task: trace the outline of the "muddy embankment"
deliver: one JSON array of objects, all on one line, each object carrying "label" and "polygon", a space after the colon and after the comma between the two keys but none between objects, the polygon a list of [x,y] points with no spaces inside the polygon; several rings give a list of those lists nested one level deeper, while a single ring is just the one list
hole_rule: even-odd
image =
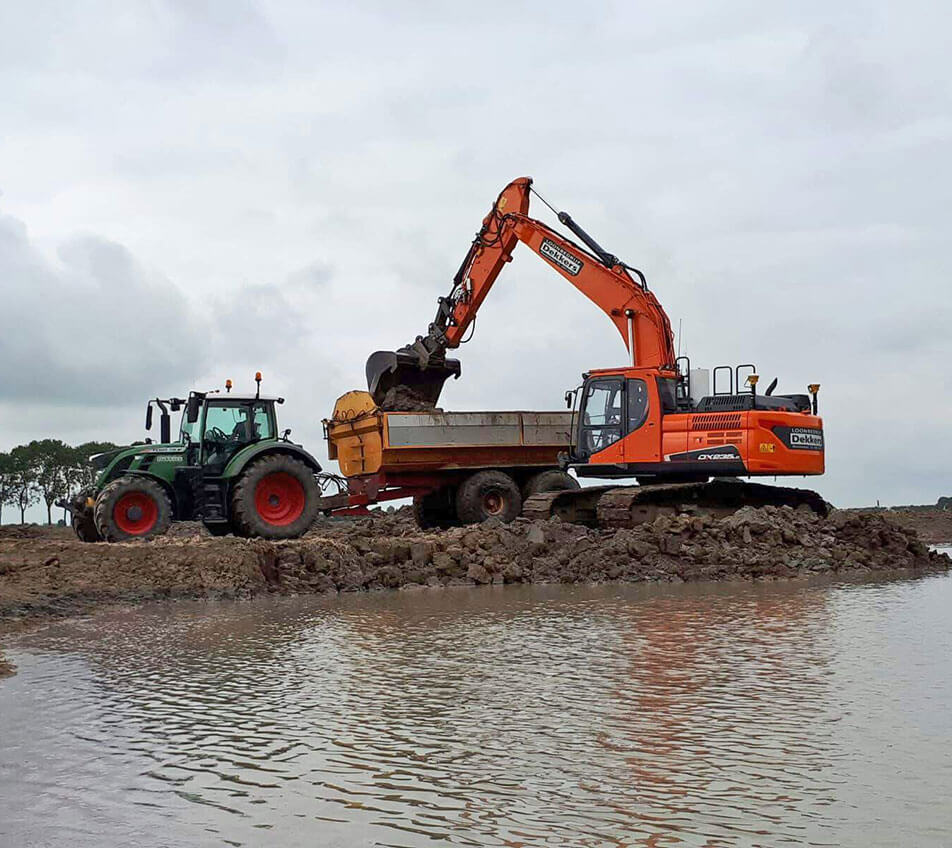
[{"label": "muddy embankment", "polygon": [[889,508],[867,508],[848,511],[866,514],[880,514],[888,516],[890,520],[917,533],[920,539],[927,544],[940,545],[952,545],[952,508],[943,509],[932,506],[901,506]]},{"label": "muddy embankment", "polygon": [[913,530],[898,525],[887,512],[836,511],[825,520],[803,508],[745,508],[729,517],[690,516],[666,517],[631,530],[598,531],[554,520],[543,522],[520,519],[509,525],[494,523],[435,532],[418,530],[407,509],[359,519],[321,519],[304,538],[283,542],[209,537],[200,524],[176,524],[171,534],[153,541],[124,544],[82,544],[66,531],[36,527],[0,528],[0,627],[41,617],[80,614],[103,605],[172,598],[247,598],[266,593],[322,593],[384,589],[509,583],[677,581],[790,577],[820,573],[906,569],[943,569],[952,566],[950,558],[929,551]]}]

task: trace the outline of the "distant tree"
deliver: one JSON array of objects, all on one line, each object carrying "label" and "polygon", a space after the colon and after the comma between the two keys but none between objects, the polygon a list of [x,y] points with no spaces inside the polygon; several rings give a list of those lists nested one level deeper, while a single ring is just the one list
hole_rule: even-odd
[{"label": "distant tree", "polygon": [[25,523],[25,512],[31,506],[39,502],[40,492],[37,482],[37,472],[35,456],[29,447],[21,445],[13,449],[10,453],[12,468],[12,479],[11,494],[8,502],[17,507],[20,512],[20,524]]},{"label": "distant tree", "polygon": [[90,458],[95,455],[118,449],[116,445],[110,442],[100,442],[90,441],[70,449],[71,453],[68,492],[72,494],[94,483],[99,472],[90,465]]},{"label": "distant tree", "polygon": [[73,449],[58,439],[45,439],[31,442],[26,446],[34,471],[36,486],[47,509],[48,524],[52,524],[52,507],[57,500],[64,498],[69,494],[70,480],[70,469],[74,462]]},{"label": "distant tree", "polygon": [[0,452],[0,523],[2,523],[2,509],[5,504],[12,504],[11,499],[13,495],[13,485],[15,474],[13,458],[7,453]]}]

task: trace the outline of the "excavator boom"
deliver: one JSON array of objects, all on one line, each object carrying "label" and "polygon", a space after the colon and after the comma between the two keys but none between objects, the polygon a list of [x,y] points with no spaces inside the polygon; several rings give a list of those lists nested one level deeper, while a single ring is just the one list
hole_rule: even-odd
[{"label": "excavator boom", "polygon": [[381,408],[417,409],[435,406],[447,378],[460,376],[459,360],[446,358],[446,351],[460,347],[472,326],[479,309],[519,242],[530,248],[601,309],[615,325],[631,355],[633,365],[675,368],[673,337],[668,316],[647,286],[643,275],[604,250],[566,213],[558,213],[559,220],[588,246],[588,251],[542,222],[528,216],[532,178],[524,177],[512,181],[498,196],[457,271],[449,296],[439,298],[437,314],[426,333],[397,351],[379,351],[371,355],[367,364],[368,389]]}]

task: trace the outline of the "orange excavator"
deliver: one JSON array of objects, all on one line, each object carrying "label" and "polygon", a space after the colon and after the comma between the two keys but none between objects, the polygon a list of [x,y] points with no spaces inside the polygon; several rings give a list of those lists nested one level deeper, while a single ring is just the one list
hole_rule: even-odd
[{"label": "orange excavator", "polygon": [[670,320],[640,271],[605,250],[566,213],[550,208],[582,245],[528,215],[530,193],[535,193],[530,177],[515,179],[499,194],[455,276],[450,294],[439,299],[438,311],[426,334],[399,350],[375,352],[367,362],[368,389],[379,408],[424,410],[435,406],[447,378],[460,376],[460,362],[445,355],[464,341],[486,296],[521,241],[609,316],[630,353],[630,365],[587,372],[580,387],[566,394],[567,405],[575,407],[570,450],[560,458],[564,469],[573,468],[578,476],[608,479],[637,478],[639,486],[598,486],[535,495],[524,503],[524,514],[615,526],[650,520],[660,512],[685,510],[732,511],[744,505],[805,505],[824,515],[829,507],[817,493],[794,488],[743,483],[737,477],[816,475],[824,473],[824,435],[817,407],[818,384],[810,384],[807,394],[774,395],[777,380],[758,395],[759,377],[753,364],[717,367],[712,372],[693,368],[687,357],[677,357]]}]

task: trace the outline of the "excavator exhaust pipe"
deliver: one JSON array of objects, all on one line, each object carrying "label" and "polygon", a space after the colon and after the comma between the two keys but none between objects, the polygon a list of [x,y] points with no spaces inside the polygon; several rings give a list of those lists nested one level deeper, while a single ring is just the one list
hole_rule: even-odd
[{"label": "excavator exhaust pipe", "polygon": [[366,370],[368,390],[377,406],[387,411],[416,411],[433,409],[436,405],[445,382],[450,377],[459,378],[461,367],[459,360],[442,358],[429,358],[425,361],[414,351],[405,349],[396,351],[377,351],[367,359]]}]

